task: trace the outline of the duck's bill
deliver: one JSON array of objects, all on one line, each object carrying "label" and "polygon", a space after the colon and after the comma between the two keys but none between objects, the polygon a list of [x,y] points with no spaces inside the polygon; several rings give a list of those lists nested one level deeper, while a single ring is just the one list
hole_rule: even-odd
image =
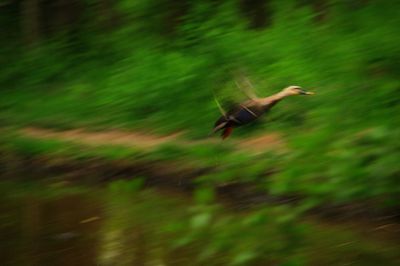
[{"label": "duck's bill", "polygon": [[304,95],[313,95],[316,93],[312,92],[306,91],[301,91],[301,94]]}]

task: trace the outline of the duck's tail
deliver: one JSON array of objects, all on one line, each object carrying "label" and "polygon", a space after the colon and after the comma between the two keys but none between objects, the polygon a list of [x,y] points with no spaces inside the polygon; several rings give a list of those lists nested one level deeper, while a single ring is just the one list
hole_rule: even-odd
[{"label": "duck's tail", "polygon": [[224,139],[226,138],[232,133],[233,129],[232,125],[226,120],[221,118],[220,120],[216,122],[215,126],[211,132],[210,135],[215,133],[219,131],[222,131],[221,134],[222,139]]},{"label": "duck's tail", "polygon": [[225,139],[230,136],[233,130],[233,127],[226,127],[221,134],[222,139]]}]

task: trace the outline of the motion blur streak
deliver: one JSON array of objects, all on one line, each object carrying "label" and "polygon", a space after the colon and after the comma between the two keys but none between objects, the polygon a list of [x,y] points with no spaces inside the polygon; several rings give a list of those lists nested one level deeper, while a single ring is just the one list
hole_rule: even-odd
[{"label": "motion blur streak", "polygon": [[[400,166],[400,93],[400,2],[388,0],[377,1],[299,0],[196,0],[146,0],[2,0],[0,4],[0,257],[1,265],[170,265],[174,266],[203,265],[317,265],[400,265],[399,184]],[[224,142],[216,135],[208,135],[220,114],[245,100],[270,96],[291,85],[297,85],[316,95],[291,97],[261,116],[246,105],[246,125],[237,128]]]}]

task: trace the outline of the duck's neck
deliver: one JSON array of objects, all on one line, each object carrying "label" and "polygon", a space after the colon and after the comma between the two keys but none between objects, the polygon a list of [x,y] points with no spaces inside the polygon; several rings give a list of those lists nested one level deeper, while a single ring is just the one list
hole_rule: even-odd
[{"label": "duck's neck", "polygon": [[268,97],[264,98],[261,99],[261,104],[264,106],[274,105],[284,98],[290,95],[288,95],[288,94],[282,91]]}]

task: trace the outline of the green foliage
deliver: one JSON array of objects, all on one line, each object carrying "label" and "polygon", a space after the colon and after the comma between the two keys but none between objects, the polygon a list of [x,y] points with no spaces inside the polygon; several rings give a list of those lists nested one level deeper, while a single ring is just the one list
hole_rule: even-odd
[{"label": "green foliage", "polygon": [[[270,1],[272,25],[258,30],[249,29],[236,1],[191,1],[185,5],[168,1],[151,0],[143,3],[122,0],[116,2],[115,11],[119,20],[118,25],[105,31],[94,10],[88,9],[81,24],[71,36],[66,33],[44,38],[32,47],[22,46],[14,34],[5,34],[10,42],[0,42],[1,64],[7,66],[0,71],[0,83],[2,90],[0,101],[0,122],[4,125],[36,125],[55,128],[138,129],[160,134],[181,131],[190,139],[206,138],[219,112],[213,98],[213,90],[225,107],[227,102],[241,99],[233,81],[238,71],[244,71],[253,80],[259,95],[269,95],[290,84],[298,84],[317,93],[314,97],[288,99],[276,106],[265,120],[253,127],[246,127],[235,132],[238,137],[279,131],[289,143],[287,153],[281,156],[264,153],[257,157],[234,151],[230,145],[190,145],[180,147],[174,143],[162,146],[150,152],[132,151],[122,147],[114,148],[84,149],[77,152],[53,142],[34,143],[20,139],[12,142],[14,148],[32,155],[44,154],[50,151],[80,158],[102,156],[108,159],[118,160],[126,158],[173,161],[189,161],[194,165],[216,169],[197,178],[200,185],[212,187],[231,182],[256,183],[270,193],[308,196],[312,205],[318,202],[350,203],[356,201],[381,206],[398,205],[399,145],[399,91],[400,19],[396,12],[400,7],[398,1],[361,2],[327,1],[326,18],[318,22],[312,1]],[[11,14],[1,20],[13,27]],[[239,262],[253,255],[237,258]],[[266,177],[270,171],[279,173]]]},{"label": "green foliage", "polygon": [[[346,136],[332,131],[328,134],[320,134],[320,139],[314,139],[315,134],[294,138],[301,150],[293,155],[287,162],[288,170],[276,175],[272,190],[276,193],[304,193],[317,199],[322,202],[333,202],[338,203],[361,202],[368,204],[373,200],[379,207],[395,205],[398,200],[398,176],[400,169],[396,159],[400,156],[399,151],[398,130],[389,131],[383,127],[378,127],[352,133],[346,132]],[[329,145],[322,146],[320,142],[327,143],[329,138]]]},{"label": "green foliage", "polygon": [[109,185],[109,188],[112,193],[117,193],[115,194],[122,193],[132,193],[136,192],[142,188],[144,183],[144,178],[137,177],[133,177],[133,179],[128,181],[124,180],[115,181]]},{"label": "green foliage", "polygon": [[370,240],[365,241],[365,237],[369,239],[370,235],[362,237],[341,227],[336,228],[328,225],[318,224],[312,221],[299,221],[299,211],[295,208],[271,207],[238,213],[226,211],[220,205],[212,204],[188,204],[186,199],[176,200],[180,197],[164,197],[160,191],[144,191],[134,194],[124,191],[109,191],[109,198],[106,205],[106,210],[108,219],[104,229],[105,234],[112,232],[118,236],[111,247],[114,255],[113,261],[119,261],[128,257],[133,261],[139,253],[127,254],[122,251],[128,246],[135,249],[140,245],[142,251],[140,255],[145,261],[158,259],[168,265],[238,265],[263,265],[267,264],[290,265],[336,265],[338,260],[344,263],[351,262],[357,265],[370,265],[394,262],[397,257],[395,247],[393,249]]},{"label": "green foliage", "polygon": [[[68,241],[68,247],[73,247],[78,253],[86,255],[91,251],[90,261],[85,257],[76,256],[74,263],[92,262],[103,265],[131,265],[140,262],[146,264],[183,265],[323,265],[351,264],[358,265],[395,265],[399,258],[397,241],[393,234],[388,239],[374,236],[377,232],[361,233],[357,230],[351,231],[345,226],[334,225],[316,220],[299,220],[298,211],[292,208],[264,208],[243,212],[231,212],[216,204],[194,204],[180,194],[164,194],[163,191],[146,189],[138,191],[141,178],[125,181],[113,181],[107,186],[84,188],[68,183],[57,183],[54,175],[51,182],[0,182],[0,232],[2,236],[14,235],[9,239],[5,238],[2,244],[3,250],[18,251],[4,257],[3,263],[12,264],[16,261],[31,261],[34,257],[39,264],[45,263],[58,264],[65,260],[65,253],[58,248],[61,242]],[[41,240],[40,258],[30,251],[34,248],[38,248],[37,241],[28,241],[37,235],[46,235]],[[63,232],[72,232],[78,234],[70,238]]]},{"label": "green foliage", "polygon": [[[271,24],[263,28],[251,29],[239,3],[248,1],[182,1],[160,0],[136,1],[125,0],[111,1],[84,0],[71,2],[85,4],[84,13],[74,25],[57,25],[49,14],[53,5],[46,7],[40,19],[40,39],[32,45],[24,44],[23,16],[30,13],[20,11],[20,1],[7,1],[1,8],[0,22],[10,29],[0,31],[0,85],[0,124],[7,126],[38,126],[56,129],[77,128],[117,130],[139,129],[144,133],[159,134],[183,132],[183,139],[147,149],[106,145],[92,146],[81,143],[31,138],[3,131],[0,141],[0,166],[16,163],[17,155],[29,158],[67,158],[79,161],[162,163],[176,170],[201,169],[193,182],[196,187],[191,198],[180,201],[181,195],[165,195],[161,192],[144,190],[145,177],[130,176],[131,180],[115,181],[102,190],[101,198],[106,212],[102,219],[102,265],[335,265],[390,265],[391,261],[398,262],[398,247],[390,248],[369,240],[370,233],[358,239],[341,228],[335,229],[302,221],[303,213],[315,207],[338,205],[360,205],[371,210],[399,207],[400,109],[399,101],[400,69],[399,1],[267,1]],[[225,108],[244,97],[235,85],[236,73],[244,73],[253,81],[258,96],[267,96],[289,85],[296,84],[317,93],[314,97],[291,97],[278,104],[266,118],[254,125],[235,130],[234,138],[278,132],[287,143],[284,151],[254,153],[237,150],[234,142],[213,143],[194,143],[189,140],[206,138],[219,114],[213,99],[215,95]],[[239,214],[228,211],[217,204],[219,197],[218,191],[231,185],[241,188],[236,193],[254,192],[303,199],[296,207],[259,205]],[[0,188],[1,199],[22,198],[29,192],[36,197],[88,192],[77,188],[46,189],[27,183],[15,190],[11,184],[1,182]],[[325,3],[324,18],[319,20],[316,8],[317,3]],[[69,20],[69,8],[63,12],[55,12],[54,18],[62,14]],[[0,228],[7,219],[6,213],[0,217]],[[101,4],[114,3],[104,9]]]}]

